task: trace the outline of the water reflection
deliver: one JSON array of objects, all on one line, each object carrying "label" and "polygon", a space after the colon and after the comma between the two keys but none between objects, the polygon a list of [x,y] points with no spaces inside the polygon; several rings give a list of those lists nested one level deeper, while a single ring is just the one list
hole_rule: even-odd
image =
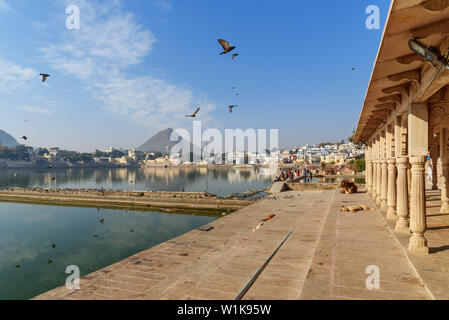
[{"label": "water reflection", "polygon": [[216,168],[172,167],[170,168],[122,168],[112,169],[108,168],[100,169],[44,169],[10,170],[0,170],[0,184],[9,187],[77,188],[97,188],[131,190],[172,191],[201,192],[206,191],[222,196],[249,190],[260,190],[269,187],[273,179],[273,176],[260,175],[256,169],[227,168],[221,167]]},{"label": "water reflection", "polygon": [[101,210],[86,208],[55,207],[0,203],[0,299],[27,299],[64,284],[67,276],[64,271],[68,265],[78,265],[82,276],[113,263],[205,224],[216,219],[210,217],[115,210]]}]

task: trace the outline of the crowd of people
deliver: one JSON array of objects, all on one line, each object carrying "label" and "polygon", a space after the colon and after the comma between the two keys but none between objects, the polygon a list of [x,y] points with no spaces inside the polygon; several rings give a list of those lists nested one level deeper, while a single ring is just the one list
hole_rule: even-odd
[{"label": "crowd of people", "polygon": [[[296,179],[298,179],[302,177],[303,179],[304,182],[311,182],[313,179],[313,175],[312,171],[306,168],[302,169],[304,170],[297,169],[281,170],[279,175],[277,176],[276,177],[275,181],[292,181]],[[301,175],[301,170],[302,172],[302,176]]]}]

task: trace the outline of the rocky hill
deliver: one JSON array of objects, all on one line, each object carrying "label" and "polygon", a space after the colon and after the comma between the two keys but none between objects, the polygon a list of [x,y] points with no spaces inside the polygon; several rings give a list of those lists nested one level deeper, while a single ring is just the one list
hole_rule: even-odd
[{"label": "rocky hill", "polygon": [[18,145],[20,144],[15,140],[16,139],[6,132],[2,130],[0,130],[0,146],[13,147],[14,147]]}]

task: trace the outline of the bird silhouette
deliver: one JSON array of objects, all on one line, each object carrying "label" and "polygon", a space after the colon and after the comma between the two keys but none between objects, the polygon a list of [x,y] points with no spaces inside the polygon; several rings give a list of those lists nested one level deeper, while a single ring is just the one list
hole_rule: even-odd
[{"label": "bird silhouette", "polygon": [[237,105],[232,105],[227,108],[229,108],[229,112],[232,113],[233,109],[234,108],[239,106]]},{"label": "bird silhouette", "polygon": [[186,117],[190,117],[195,118],[198,113],[200,109],[200,107],[198,107],[195,112],[191,115],[185,115]]},{"label": "bird silhouette", "polygon": [[46,80],[50,75],[48,74],[40,74],[42,77],[42,82],[45,82]]},{"label": "bird silhouette", "polygon": [[236,53],[232,55],[232,60],[233,60],[238,56],[240,55]]},{"label": "bird silhouette", "polygon": [[25,136],[22,136],[21,139],[25,140],[29,139]]},{"label": "bird silhouette", "polygon": [[354,71],[357,69],[354,67],[353,66],[351,70]]},{"label": "bird silhouette", "polygon": [[225,40],[221,39],[218,39],[218,41],[223,48],[224,51],[221,53],[220,54],[220,55],[225,54],[230,52],[236,48],[235,46],[231,46],[230,43]]},{"label": "bird silhouette", "polygon": [[104,222],[104,218],[98,221],[101,223],[102,225]]}]

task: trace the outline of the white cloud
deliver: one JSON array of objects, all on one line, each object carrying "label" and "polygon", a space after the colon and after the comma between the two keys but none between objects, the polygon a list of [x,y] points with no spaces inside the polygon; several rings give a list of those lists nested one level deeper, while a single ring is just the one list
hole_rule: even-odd
[{"label": "white cloud", "polygon": [[215,108],[212,104],[203,101],[195,95],[192,90],[171,84],[164,80],[150,75],[133,76],[128,67],[135,67],[142,63],[152,50],[157,40],[154,34],[137,23],[135,16],[129,13],[122,12],[119,0],[105,5],[95,1],[84,1],[79,1],[81,16],[80,30],[67,30],[64,34],[64,38],[61,42],[51,44],[41,50],[51,66],[66,75],[73,76],[83,81],[93,97],[103,102],[106,110],[116,113],[139,124],[155,128],[160,128],[177,125],[181,121],[185,120],[184,114],[191,114],[198,105],[202,106],[202,113]]},{"label": "white cloud", "polygon": [[42,108],[34,106],[24,106],[19,108],[22,110],[24,110],[33,113],[40,114],[44,114],[48,115],[52,113],[49,110]]},{"label": "white cloud", "polygon": [[17,89],[23,89],[32,86],[32,79],[39,79],[39,73],[33,69],[29,68],[25,68],[7,61],[0,59],[0,75],[1,73],[0,82],[0,92],[5,93],[11,93]]},{"label": "white cloud", "polygon": [[0,11],[3,10],[8,11],[12,11],[12,9],[8,3],[4,0],[0,0]]}]

